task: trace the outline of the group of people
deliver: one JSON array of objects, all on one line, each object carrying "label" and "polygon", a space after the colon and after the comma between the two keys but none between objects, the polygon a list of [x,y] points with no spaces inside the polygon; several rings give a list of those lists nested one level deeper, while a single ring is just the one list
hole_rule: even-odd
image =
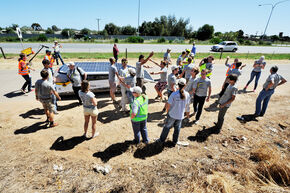
[{"label": "group of people", "polygon": [[[156,83],[155,88],[157,95],[155,99],[164,100],[163,92],[167,87],[167,93],[168,99],[164,107],[161,111],[167,113],[167,117],[163,129],[157,142],[162,143],[165,141],[171,128],[174,127],[173,139],[173,143],[177,145],[182,122],[188,123],[190,118],[190,105],[193,104],[193,112],[192,116],[195,116],[193,123],[197,124],[201,117],[204,103],[209,101],[212,92],[211,85],[211,76],[213,72],[214,56],[209,56],[201,60],[199,64],[195,65],[195,49],[183,51],[177,60],[176,65],[173,65],[170,56],[171,49],[167,49],[163,59],[160,63],[152,61],[153,51],[147,57],[140,55],[136,64],[136,68],[131,68],[127,67],[128,61],[125,57],[121,61],[122,67],[118,70],[116,66],[116,58],[110,58],[109,76],[108,80],[110,87],[110,96],[114,105],[126,114],[130,115],[134,136],[134,142],[139,144],[141,135],[144,143],[149,143],[149,139],[147,130],[148,106],[148,98],[144,84],[144,68],[149,68],[148,62],[151,62],[161,68],[156,72],[151,72],[152,75],[160,75],[160,80]],[[98,114],[97,103],[95,96],[90,90],[90,84],[87,80],[87,75],[85,71],[70,61],[67,76],[72,83],[72,87],[80,105],[83,105],[84,119],[84,137],[88,136],[87,132],[90,119],[92,120],[92,138],[98,135],[96,131],[96,122]],[[40,73],[42,78],[35,83],[35,91],[36,99],[42,103],[47,117],[47,121],[50,127],[58,126],[53,116],[57,111],[56,106],[56,98],[61,99],[55,89],[54,76],[50,66],[51,62],[48,58],[44,58],[43,62],[44,68]],[[235,59],[233,64],[228,64],[229,58],[228,56],[224,65],[229,68],[226,72],[226,77],[217,101],[219,108],[218,118],[215,124],[215,132],[219,133],[223,125],[225,115],[231,104],[235,99],[238,90],[236,84],[244,66],[238,59]],[[267,79],[256,101],[256,109],[255,116],[262,116],[265,114],[269,100],[276,87],[287,82],[282,76],[277,74],[278,66],[273,66],[270,71],[270,75]],[[258,60],[254,62],[251,78],[244,89],[245,91],[255,76],[256,78],[254,90],[257,88],[259,77],[266,64],[264,55]],[[122,97],[119,105],[116,99],[115,94],[118,83],[120,84]],[[26,56],[20,55],[19,64],[24,65]],[[171,72],[168,74],[169,64]],[[260,106],[263,101],[263,107]],[[129,109],[127,107],[128,103]]]}]

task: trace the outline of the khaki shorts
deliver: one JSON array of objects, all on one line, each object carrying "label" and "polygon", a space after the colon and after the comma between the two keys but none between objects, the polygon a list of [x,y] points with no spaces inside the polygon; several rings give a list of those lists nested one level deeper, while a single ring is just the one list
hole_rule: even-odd
[{"label": "khaki shorts", "polygon": [[83,111],[85,116],[89,115],[92,116],[97,116],[99,112],[97,108],[91,109],[93,108],[84,108],[86,107],[82,108],[85,109]]},{"label": "khaki shorts", "polygon": [[54,103],[53,105],[51,99],[46,99],[44,100],[40,100],[41,104],[42,103],[44,110],[48,110],[50,113],[53,112],[54,108],[55,108],[54,105]]},{"label": "khaki shorts", "polygon": [[114,93],[116,92],[116,85],[117,87],[116,82],[113,82],[109,81],[110,90]]}]

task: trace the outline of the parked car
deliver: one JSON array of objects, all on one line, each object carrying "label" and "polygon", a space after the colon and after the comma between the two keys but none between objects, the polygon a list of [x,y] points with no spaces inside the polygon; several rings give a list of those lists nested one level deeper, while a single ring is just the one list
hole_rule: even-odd
[{"label": "parked car", "polygon": [[[90,90],[93,92],[100,92],[109,91],[109,84],[108,79],[110,63],[108,62],[75,62],[76,67],[78,66],[82,68],[87,74],[87,79],[90,83]],[[68,66],[65,64],[58,69],[56,76],[56,88],[57,92],[61,95],[70,95],[74,94],[71,83],[67,76]],[[145,77],[144,81],[147,82],[154,82],[153,78],[150,75],[145,69],[144,71]],[[121,64],[117,62],[116,66],[118,70],[121,68]],[[127,67],[134,68],[136,67],[129,66]]]},{"label": "parked car", "polygon": [[236,52],[238,49],[238,44],[236,42],[232,41],[224,41],[222,42],[221,42],[218,44],[211,47],[211,50],[213,51],[222,52],[220,51]]}]

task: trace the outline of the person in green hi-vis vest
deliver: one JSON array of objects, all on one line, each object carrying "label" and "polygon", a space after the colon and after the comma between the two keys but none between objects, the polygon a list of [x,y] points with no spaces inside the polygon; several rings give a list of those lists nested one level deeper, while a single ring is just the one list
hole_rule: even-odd
[{"label": "person in green hi-vis vest", "polygon": [[134,143],[140,143],[140,132],[144,143],[148,144],[149,142],[147,129],[146,124],[147,124],[148,110],[148,98],[146,95],[142,94],[142,89],[138,86],[132,88],[129,90],[133,93],[134,99],[134,100],[132,104],[130,104],[130,114],[134,135]]},{"label": "person in green hi-vis vest", "polygon": [[211,56],[209,56],[206,58],[202,59],[199,65],[200,69],[201,72],[204,69],[206,69],[207,74],[206,77],[209,78],[210,78],[211,74],[212,76],[213,65],[214,57],[210,55]]}]

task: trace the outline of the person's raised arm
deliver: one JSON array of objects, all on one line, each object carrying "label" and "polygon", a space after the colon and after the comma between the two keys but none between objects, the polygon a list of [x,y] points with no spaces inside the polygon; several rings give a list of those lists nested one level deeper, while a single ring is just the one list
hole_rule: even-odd
[{"label": "person's raised arm", "polygon": [[204,59],[207,59],[205,58],[204,58],[200,61],[199,66],[200,66],[204,64]]},{"label": "person's raised arm", "polygon": [[230,67],[228,63],[228,61],[230,57],[228,55],[225,62],[225,66]]},{"label": "person's raised arm", "polygon": [[141,65],[145,64],[154,54],[153,50],[146,59],[142,62],[141,61]]},{"label": "person's raised arm", "polygon": [[84,73],[84,80],[87,80],[87,73]]},{"label": "person's raised arm", "polygon": [[245,64],[241,66],[240,70],[242,70],[245,66],[246,68],[246,64]]},{"label": "person's raised arm", "polygon": [[149,61],[150,61],[156,65],[160,67],[161,67],[161,65],[154,61],[150,58]]}]

